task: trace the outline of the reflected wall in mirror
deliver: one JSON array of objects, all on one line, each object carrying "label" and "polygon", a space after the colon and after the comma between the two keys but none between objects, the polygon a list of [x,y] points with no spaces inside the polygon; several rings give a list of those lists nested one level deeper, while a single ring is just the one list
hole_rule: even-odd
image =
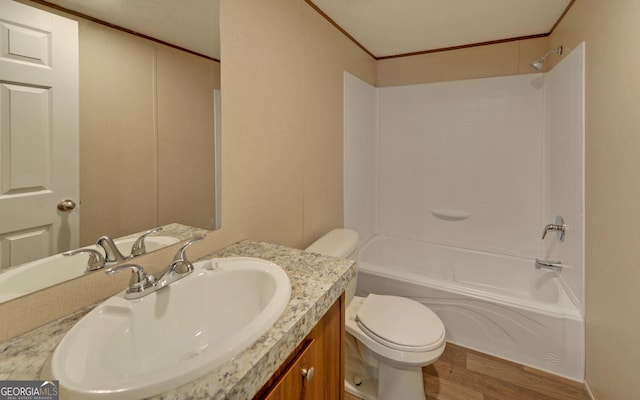
[{"label": "reflected wall in mirror", "polygon": [[[215,173],[214,127],[218,125],[214,119],[214,90],[220,88],[219,61],[211,57],[204,57],[185,48],[183,44],[171,46],[95,22],[101,15],[84,18],[70,14],[45,1],[15,0],[2,0],[3,3],[18,3],[77,21],[79,38],[79,155],[79,198],[73,199],[78,207],[68,212],[59,214],[62,223],[58,230],[64,238],[44,245],[51,254],[94,243],[100,235],[121,237],[158,226],[175,223],[211,230],[216,226],[215,215]],[[4,234],[7,230],[0,220],[0,259],[6,259],[11,246]],[[155,7],[153,20],[161,22],[172,20],[171,15],[159,16],[163,9]],[[66,221],[79,217],[79,232],[72,234]],[[216,12],[207,19],[218,26],[217,0],[209,0],[216,5]],[[0,270],[20,268],[3,262]],[[9,82],[2,71],[0,75],[0,85]],[[56,0],[63,7],[76,1]],[[193,25],[183,24],[183,30],[195,30]],[[171,43],[171,38],[164,37],[162,41]],[[19,264],[32,260],[23,258]]]},{"label": "reflected wall in mirror", "polygon": [[214,201],[214,149],[213,92],[219,85],[219,75],[212,74],[218,63],[92,23],[80,23],[80,146],[81,244],[87,244],[104,234],[118,236],[173,222],[213,229]]}]

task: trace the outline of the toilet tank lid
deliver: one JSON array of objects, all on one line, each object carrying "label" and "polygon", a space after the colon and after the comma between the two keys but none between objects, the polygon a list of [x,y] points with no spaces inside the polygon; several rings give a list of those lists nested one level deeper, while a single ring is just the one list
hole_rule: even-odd
[{"label": "toilet tank lid", "polygon": [[334,229],[317,240],[306,249],[306,251],[339,258],[347,258],[356,248],[359,241],[359,236],[356,231],[349,229]]}]

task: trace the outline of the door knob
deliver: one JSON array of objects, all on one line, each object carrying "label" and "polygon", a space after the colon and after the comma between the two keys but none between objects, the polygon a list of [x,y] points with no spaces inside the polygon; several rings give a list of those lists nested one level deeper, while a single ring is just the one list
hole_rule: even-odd
[{"label": "door knob", "polygon": [[314,373],[314,367],[312,367],[308,369],[302,369],[302,376],[307,379],[305,380],[309,382],[313,379]]},{"label": "door knob", "polygon": [[72,210],[76,208],[76,203],[70,199],[66,199],[61,201],[57,204],[57,209],[60,211],[67,212]]}]

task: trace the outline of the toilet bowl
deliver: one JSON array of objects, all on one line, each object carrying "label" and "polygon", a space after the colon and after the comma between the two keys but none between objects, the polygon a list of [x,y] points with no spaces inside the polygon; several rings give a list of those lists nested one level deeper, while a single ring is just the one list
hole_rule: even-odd
[{"label": "toilet bowl", "polygon": [[[349,286],[346,292],[345,324],[346,328],[346,347],[345,390],[365,400],[425,400],[423,381],[422,368],[436,361],[445,349],[445,328],[438,316],[426,306],[408,298],[370,294],[366,297],[354,296],[356,279]],[[346,229],[336,229],[323,236],[306,249],[308,251],[340,258],[349,258],[357,247],[359,239],[357,232]]]}]

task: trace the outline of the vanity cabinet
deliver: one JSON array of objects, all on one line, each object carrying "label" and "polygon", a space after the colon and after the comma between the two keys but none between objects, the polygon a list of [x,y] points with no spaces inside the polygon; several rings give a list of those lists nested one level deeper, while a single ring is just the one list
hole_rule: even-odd
[{"label": "vanity cabinet", "polygon": [[254,398],[254,400],[260,399],[271,400],[343,400],[344,391],[344,294],[332,306],[329,310],[280,368]]}]

